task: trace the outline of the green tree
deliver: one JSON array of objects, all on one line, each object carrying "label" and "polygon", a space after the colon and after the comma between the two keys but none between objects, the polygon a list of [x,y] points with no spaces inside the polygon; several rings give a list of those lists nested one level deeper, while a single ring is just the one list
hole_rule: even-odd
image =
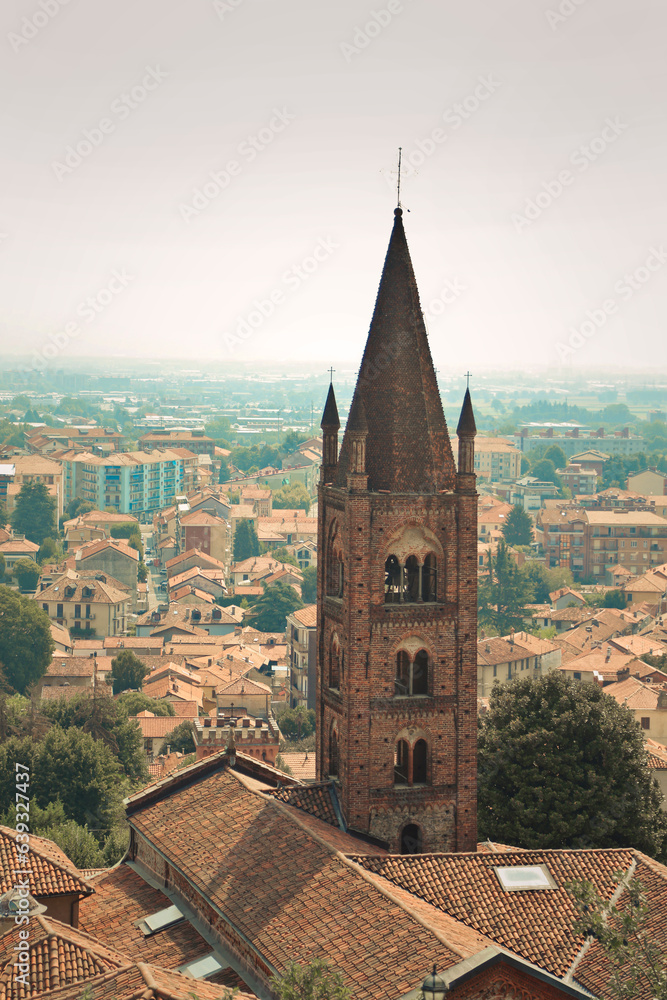
[{"label": "green tree", "polygon": [[50,537],[56,528],[56,500],[48,494],[47,486],[40,482],[24,482],[16,498],[14,509],[11,516],[11,523],[14,530],[25,535],[28,539],[39,546],[46,537]]},{"label": "green tree", "polygon": [[305,604],[311,604],[317,601],[317,566],[310,566],[302,571],[303,578],[301,586],[302,592],[302,598]]},{"label": "green tree", "polygon": [[0,500],[0,528],[5,526],[8,521],[8,513],[6,504],[4,500]]},{"label": "green tree", "polygon": [[38,581],[40,576],[40,569],[36,562],[28,557],[17,560],[13,567],[13,573],[17,581],[20,590],[24,592],[28,591],[32,592],[36,590]]},{"label": "green tree", "polygon": [[298,432],[291,430],[286,433],[282,443],[282,450],[285,454],[289,454],[298,449],[299,445],[303,444],[308,439],[304,435]]},{"label": "green tree", "polygon": [[76,518],[95,509],[95,505],[91,502],[80,497],[76,497],[70,501],[65,508],[65,520],[75,519]]},{"label": "green tree", "polygon": [[522,476],[530,472],[531,466],[531,462],[527,455],[522,454],[521,460],[521,464],[520,473]]},{"label": "green tree", "polygon": [[478,812],[481,837],[525,848],[599,848],[633,846],[659,859],[665,858],[667,845],[667,818],[661,809],[662,795],[648,767],[646,745],[632,713],[595,684],[571,680],[555,670],[541,678],[516,680],[493,688],[488,712],[480,718],[478,748]]},{"label": "green tree", "polygon": [[255,527],[253,522],[247,519],[243,519],[237,522],[233,545],[233,558],[234,562],[240,562],[246,559],[260,554],[260,546]]},{"label": "green tree", "polygon": [[533,524],[529,515],[521,505],[518,504],[513,506],[506,519],[502,529],[505,540],[509,546],[522,545],[530,545],[533,540]]},{"label": "green tree", "polygon": [[530,582],[521,572],[512,558],[505,542],[501,540],[495,557],[489,556],[489,575],[480,581],[478,591],[479,625],[502,635],[508,633],[511,629],[522,630],[526,619],[530,616],[525,607],[533,599],[533,592]]},{"label": "green tree", "polygon": [[55,725],[34,747],[31,787],[31,793],[37,803],[43,807],[60,797],[68,819],[73,819],[81,826],[88,824],[92,832],[108,833],[121,806],[124,787],[122,769],[110,748],[87,733],[73,727],[66,731]]},{"label": "green tree", "polygon": [[351,994],[344,984],[339,972],[330,968],[327,962],[317,959],[306,966],[302,966],[294,962],[289,963],[282,977],[274,976],[270,982],[278,1000],[351,1000]]},{"label": "green tree", "polygon": [[129,540],[133,536],[138,535],[141,542],[141,537],[139,525],[135,522],[121,522],[123,523],[113,524],[110,527],[110,537]]},{"label": "green tree", "polygon": [[246,620],[248,624],[260,631],[269,632],[284,632],[286,628],[286,620],[287,616],[304,605],[294,588],[283,582],[279,581],[271,586],[265,588],[264,592],[255,604],[250,615]]},{"label": "green tree", "polygon": [[0,583],[4,577],[6,569],[6,565],[4,555],[0,552]]},{"label": "green tree", "polygon": [[167,747],[170,747],[172,752],[180,752],[186,754],[195,752],[196,748],[194,741],[192,723],[188,720],[184,720],[165,738],[160,751],[163,754],[167,752]]},{"label": "green tree", "polygon": [[315,713],[313,709],[308,710],[305,706],[301,705],[296,708],[284,710],[278,719],[280,731],[287,740],[298,740],[309,737],[315,730]]},{"label": "green tree", "polygon": [[625,609],[627,606],[627,599],[625,593],[621,590],[615,589],[606,592],[603,599],[602,607],[607,608]]},{"label": "green tree", "polygon": [[57,540],[51,537],[47,537],[42,542],[38,551],[37,560],[40,564],[45,563],[56,563],[61,561],[63,557],[62,548]]},{"label": "green tree", "polygon": [[563,486],[560,478],[557,474],[555,464],[549,459],[544,458],[538,461],[534,464],[531,470],[531,476],[535,477],[538,481],[545,482],[552,482],[560,490]]},{"label": "green tree", "polygon": [[111,661],[111,675],[113,683],[113,691],[114,695],[129,689],[140,690],[144,679],[150,671],[140,659],[130,650],[124,649]]},{"label": "green tree", "polygon": [[297,482],[291,485],[282,487],[274,493],[272,503],[273,509],[302,509],[308,514],[312,501],[307,489],[302,484]]},{"label": "green tree", "polygon": [[6,680],[12,688],[22,694],[33,683],[43,676],[50,662],[55,647],[51,635],[49,618],[33,599],[16,593],[5,586],[0,585],[0,667]]},{"label": "green tree", "polygon": [[143,561],[144,555],[144,549],[139,529],[135,526],[135,530],[129,537],[127,541],[128,545],[136,550],[139,554],[140,561]]},{"label": "green tree", "polygon": [[148,570],[146,565],[142,560],[137,567],[137,579],[139,583],[145,583],[148,577]]},{"label": "green tree", "polygon": [[125,691],[115,699],[115,703],[124,714],[128,717],[137,716],[140,711],[149,711],[158,716],[167,716],[171,717],[175,716],[175,711],[173,706],[170,702],[160,699],[152,699],[147,695],[140,691]]},{"label": "green tree", "polygon": [[292,553],[289,552],[286,547],[282,546],[270,551],[270,554],[272,558],[282,563],[294,566],[298,568],[298,562]]},{"label": "green tree", "polygon": [[551,444],[546,450],[543,456],[545,460],[549,460],[553,462],[555,469],[564,469],[567,464],[567,458],[562,448],[555,444]]},{"label": "green tree", "polygon": [[609,989],[618,1000],[629,1000],[641,996],[649,996],[655,1000],[667,1000],[667,966],[663,957],[663,949],[652,934],[655,923],[643,885],[637,878],[623,879],[623,873],[619,871],[614,874],[615,883],[625,882],[620,898],[612,902],[612,886],[609,890],[609,897],[602,896],[590,881],[566,883],[565,887],[573,896],[578,916],[573,929],[576,934],[598,941],[613,970],[609,980]]},{"label": "green tree", "polygon": [[223,458],[220,463],[220,468],[218,480],[218,483],[221,484],[228,482],[230,479],[230,472],[227,463]]}]

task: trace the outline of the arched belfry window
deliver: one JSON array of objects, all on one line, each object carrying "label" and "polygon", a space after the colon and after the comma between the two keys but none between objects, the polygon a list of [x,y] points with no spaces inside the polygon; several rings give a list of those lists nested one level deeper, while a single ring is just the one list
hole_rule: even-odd
[{"label": "arched belfry window", "polygon": [[413,746],[406,738],[398,738],[394,747],[394,785],[405,785],[409,786],[429,784],[428,744],[425,738],[418,738]]},{"label": "arched belfry window", "polygon": [[385,603],[395,603],[403,600],[403,571],[398,559],[395,555],[390,555],[385,562]]},{"label": "arched belfry window", "polygon": [[428,652],[424,649],[419,649],[413,653],[408,649],[400,649],[396,655],[396,668],[394,692],[395,696],[404,696],[427,695],[429,691],[429,668],[430,664]]},{"label": "arched belfry window", "polygon": [[[420,551],[413,551],[406,555],[400,555],[401,550],[405,552],[405,546],[401,545],[385,559],[384,570],[384,603],[412,603],[437,602],[439,587],[438,574],[438,555],[426,548],[430,541],[408,535],[407,541],[419,546]],[[440,583],[441,594],[444,592]]]},{"label": "arched belfry window", "polygon": [[433,553],[429,553],[425,556],[422,572],[422,599],[426,602],[436,602],[438,589],[437,584],[437,556]]},{"label": "arched belfry window", "polygon": [[342,599],[344,591],[344,565],[342,547],[335,520],[331,526],[326,555],[326,595]]},{"label": "arched belfry window", "polygon": [[332,723],[329,736],[329,765],[328,774],[333,777],[339,777],[339,749],[338,734],[336,724]]},{"label": "arched belfry window", "polygon": [[341,664],[342,656],[340,643],[337,635],[335,632],[331,639],[330,647],[329,666],[329,688],[340,689]]}]

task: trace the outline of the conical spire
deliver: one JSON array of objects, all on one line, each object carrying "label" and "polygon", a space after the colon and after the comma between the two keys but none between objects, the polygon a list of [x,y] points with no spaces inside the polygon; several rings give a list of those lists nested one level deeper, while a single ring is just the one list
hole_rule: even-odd
[{"label": "conical spire", "polygon": [[[368,427],[366,447],[366,468],[369,478],[368,489],[423,493],[455,488],[455,470],[451,447],[439,393],[402,220],[402,210],[397,208],[373,316],[352,404],[351,415],[355,412],[357,396],[363,401]],[[346,429],[338,465],[337,484],[344,487],[351,460],[351,442]]]},{"label": "conical spire", "polygon": [[355,393],[346,425],[346,432],[368,432],[368,426],[363,398],[360,393]]},{"label": "conical spire", "polygon": [[468,436],[476,436],[476,426],[472,404],[469,390],[467,387],[457,429],[457,437]]},{"label": "conical spire", "polygon": [[327,397],[320,426],[323,429],[333,429],[338,430],[340,427],[340,423],[334,391],[333,383],[330,383]]}]

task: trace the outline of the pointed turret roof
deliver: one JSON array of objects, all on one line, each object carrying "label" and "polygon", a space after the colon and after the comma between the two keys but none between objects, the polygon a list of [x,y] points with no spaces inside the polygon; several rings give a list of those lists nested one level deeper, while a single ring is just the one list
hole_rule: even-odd
[{"label": "pointed turret roof", "polygon": [[[368,427],[366,462],[370,489],[421,493],[455,488],[455,466],[419,301],[419,296],[402,222],[402,210],[398,207],[385,261],[374,312],[351,408],[352,416],[359,397],[363,403]],[[350,440],[346,429],[339,459],[337,485],[345,486],[350,460]]]},{"label": "pointed turret roof", "polygon": [[338,430],[340,427],[340,421],[338,413],[333,384],[330,384],[320,427],[323,429],[329,428]]},{"label": "pointed turret roof", "polygon": [[466,391],[457,429],[457,436],[461,437],[465,435],[472,436],[476,436],[476,426],[472,404],[469,389],[466,389]]},{"label": "pointed turret roof", "polygon": [[363,399],[361,393],[355,393],[346,426],[346,433],[355,431],[360,432],[368,432],[368,424]]}]

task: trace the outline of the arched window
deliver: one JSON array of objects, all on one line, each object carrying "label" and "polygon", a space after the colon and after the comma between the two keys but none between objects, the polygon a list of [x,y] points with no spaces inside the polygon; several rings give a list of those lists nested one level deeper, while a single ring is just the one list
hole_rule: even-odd
[{"label": "arched window", "polygon": [[400,601],[402,596],[402,584],[403,572],[396,555],[390,555],[385,562],[385,603],[394,603]]},{"label": "arched window", "polygon": [[413,749],[412,772],[412,784],[423,784],[427,783],[427,766],[428,748],[425,740],[421,739],[416,742]]},{"label": "arched window", "polygon": [[326,556],[326,592],[328,596],[342,598],[344,587],[344,567],[341,544],[339,539],[337,522],[335,521],[331,524]]},{"label": "arched window", "polygon": [[399,740],[395,746],[394,759],[394,784],[408,784],[409,751],[409,746],[406,740]]},{"label": "arched window", "polygon": [[330,730],[329,743],[329,767],[328,772],[329,776],[336,777],[339,775],[339,757],[338,734],[334,724],[333,723]]},{"label": "arched window", "polygon": [[422,853],[422,838],[421,829],[415,824],[407,824],[401,832],[400,849],[400,854],[417,854]]},{"label": "arched window", "polygon": [[426,650],[422,649],[416,653],[412,666],[412,685],[411,694],[416,695],[423,695],[428,694],[428,684],[429,680],[428,676],[429,660],[428,654]]},{"label": "arched window", "polygon": [[437,599],[437,557],[432,553],[428,553],[425,558],[422,573],[422,599],[426,602],[435,602]]},{"label": "arched window", "polygon": [[396,656],[396,669],[394,695],[400,696],[426,695],[429,691],[429,655],[425,649],[419,649],[412,658],[407,649],[400,649]]},{"label": "arched window", "polygon": [[329,688],[339,689],[340,685],[341,650],[338,636],[334,633],[331,640],[329,663]]},{"label": "arched window", "polygon": [[411,555],[406,559],[405,570],[406,579],[405,598],[407,602],[414,603],[420,601],[420,585],[421,569],[417,556]]},{"label": "arched window", "polygon": [[395,685],[395,695],[404,696],[410,694],[410,669],[411,665],[407,650],[399,650],[397,657]]}]

